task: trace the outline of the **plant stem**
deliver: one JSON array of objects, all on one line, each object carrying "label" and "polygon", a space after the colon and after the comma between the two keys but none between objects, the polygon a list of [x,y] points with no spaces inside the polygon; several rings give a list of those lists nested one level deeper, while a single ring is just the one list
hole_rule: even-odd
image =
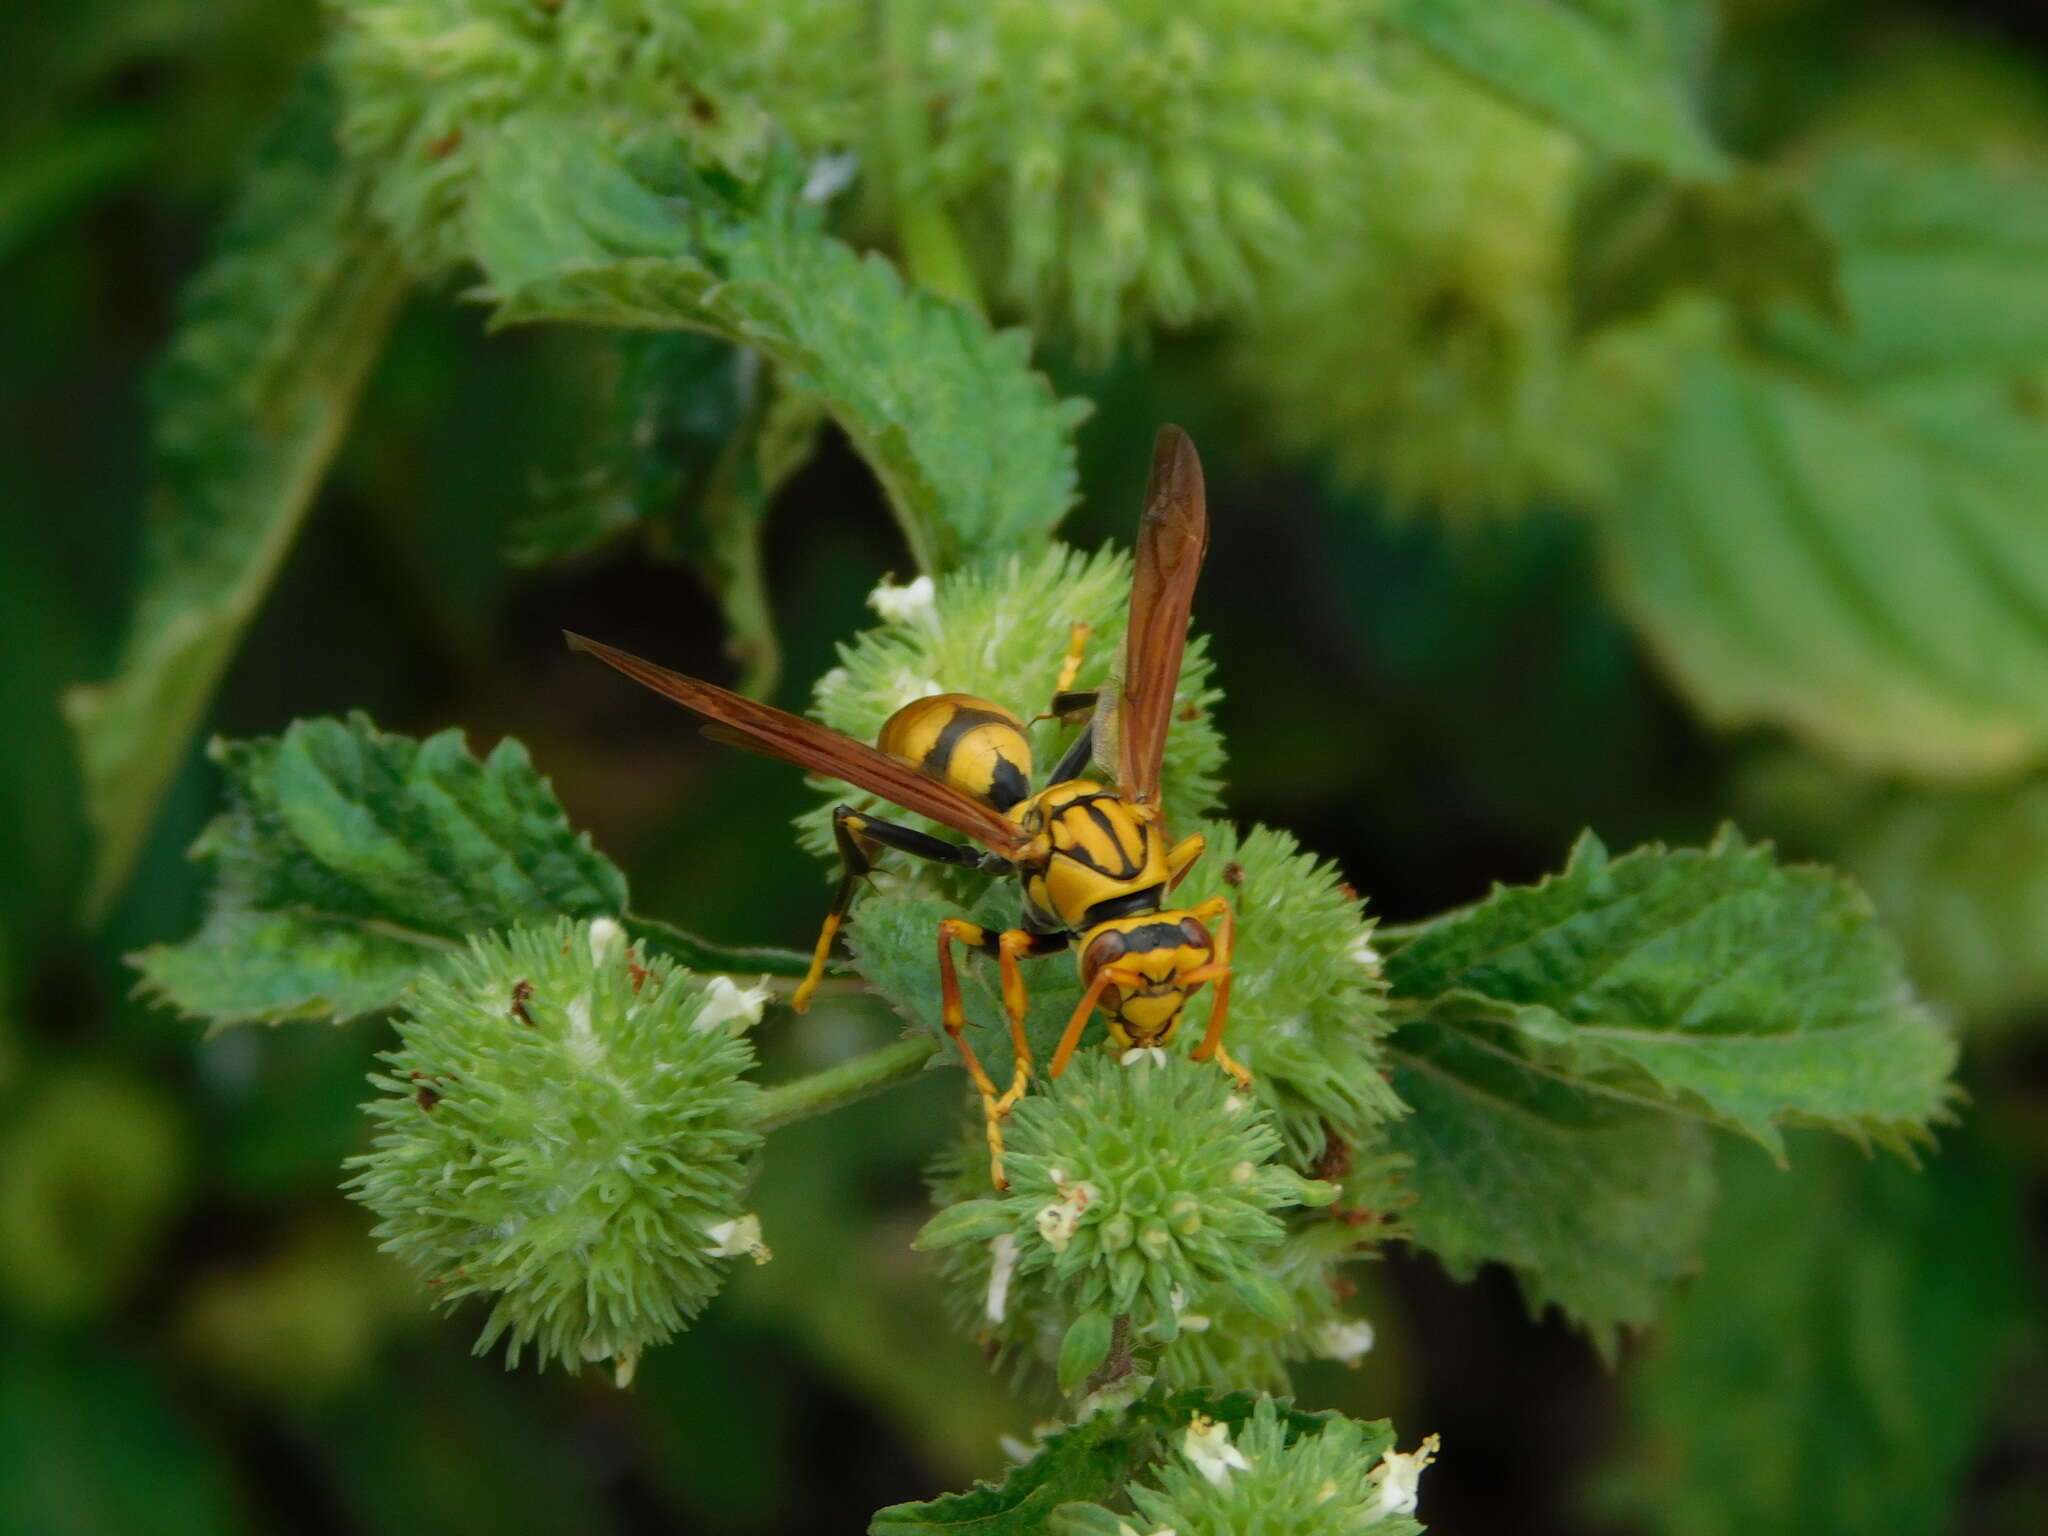
[{"label": "plant stem", "polygon": [[839,1107],[899,1082],[919,1072],[940,1047],[930,1035],[910,1036],[819,1072],[764,1090],[755,1101],[753,1120],[757,1129],[766,1130]]},{"label": "plant stem", "polygon": [[629,932],[693,971],[704,974],[759,975],[782,978],[800,978],[808,972],[810,955],[780,948],[718,945],[660,920],[629,913],[623,919]]}]

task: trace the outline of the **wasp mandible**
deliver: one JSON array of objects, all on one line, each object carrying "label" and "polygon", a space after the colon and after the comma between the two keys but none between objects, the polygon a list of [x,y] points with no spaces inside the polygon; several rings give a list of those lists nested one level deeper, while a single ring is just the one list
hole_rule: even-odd
[{"label": "wasp mandible", "polygon": [[[1167,901],[1206,846],[1200,833],[1170,843],[1160,807],[1160,772],[1194,591],[1207,546],[1207,517],[1200,461],[1186,433],[1168,425],[1157,436],[1138,538],[1121,686],[1114,696],[1067,692],[1080,659],[1080,630],[1056,685],[1055,713],[1087,713],[1087,727],[1053,768],[1044,788],[1032,791],[1032,757],[1022,720],[1001,705],[960,693],[913,700],[885,721],[875,746],[572,633],[568,642],[707,719],[705,734],[867,790],[973,840],[960,845],[841,805],[832,818],[844,871],[805,978],[791,999],[799,1013],[807,1007],[855,894],[880,848],[990,873],[1014,869],[1021,882],[1022,920],[1017,928],[995,932],[959,918],[942,919],[937,933],[943,1022],[983,1100],[994,1182],[1003,1188],[1001,1122],[1027,1087],[1033,1059],[1025,1033],[1027,994],[1019,962],[1076,947],[1084,993],[1050,1061],[1049,1076],[1061,1076],[1095,1010],[1104,1013],[1111,1047],[1129,1053],[1170,1042],[1191,995],[1206,982],[1215,986],[1211,1017],[1193,1059],[1215,1059],[1243,1087],[1251,1075],[1224,1050],[1234,918],[1221,897],[1184,910]],[[999,1092],[968,1042],[953,950],[960,944],[996,958],[1016,1065],[1011,1085]],[[1085,776],[1095,761],[1114,766],[1115,790]]]}]

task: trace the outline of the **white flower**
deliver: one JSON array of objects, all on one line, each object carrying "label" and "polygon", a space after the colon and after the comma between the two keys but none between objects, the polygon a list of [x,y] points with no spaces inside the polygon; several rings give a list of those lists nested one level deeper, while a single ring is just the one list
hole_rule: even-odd
[{"label": "white flower", "polygon": [[896,624],[919,624],[931,620],[935,614],[935,587],[930,575],[921,575],[905,585],[898,586],[885,579],[870,593],[867,602],[885,622]]},{"label": "white flower", "polygon": [[985,1310],[989,1322],[1001,1323],[1006,1313],[1008,1291],[1019,1256],[1019,1249],[1014,1235],[1004,1232],[989,1240],[992,1259]]},{"label": "white flower", "polygon": [[1064,1251],[1078,1226],[1080,1218],[1096,1195],[1095,1187],[1085,1182],[1065,1183],[1059,1171],[1055,1169],[1052,1174],[1061,1199],[1040,1209],[1034,1218],[1034,1223],[1041,1237],[1056,1253]]},{"label": "white flower", "polygon": [[584,1339],[579,1346],[579,1353],[585,1361],[594,1363],[609,1356],[613,1360],[615,1386],[622,1390],[631,1386],[637,1369],[640,1350],[633,1347],[612,1348],[593,1339]]},{"label": "white flower", "polygon": [[1119,1065],[1129,1068],[1142,1062],[1163,1069],[1167,1062],[1167,1054],[1163,1048],[1156,1046],[1150,1047],[1133,1047],[1125,1051],[1119,1058]]},{"label": "white flower", "polygon": [[1228,1426],[1198,1414],[1191,1419],[1182,1444],[1183,1452],[1210,1483],[1219,1488],[1227,1488],[1233,1469],[1250,1470],[1251,1464],[1242,1451],[1231,1443]]},{"label": "white flower", "polygon": [[593,963],[601,966],[625,954],[626,935],[621,925],[610,917],[599,917],[589,924],[588,937]]},{"label": "white flower", "polygon": [[1367,1320],[1330,1319],[1322,1324],[1316,1334],[1317,1347],[1324,1356],[1355,1367],[1372,1348],[1376,1337],[1373,1325]]},{"label": "white flower", "polygon": [[1380,1485],[1376,1498],[1367,1511],[1368,1519],[1376,1520],[1386,1515],[1412,1513],[1417,1506],[1420,1475],[1434,1460],[1440,1445],[1440,1436],[1431,1433],[1411,1454],[1388,1449],[1381,1461],[1367,1476]]},{"label": "white flower", "polygon": [[750,1256],[757,1265],[769,1262],[773,1255],[763,1241],[760,1219],[756,1213],[747,1213],[735,1219],[712,1225],[705,1230],[711,1245],[710,1252],[715,1256],[727,1257]]},{"label": "white flower", "polygon": [[712,976],[705,988],[704,1001],[691,1026],[696,1031],[709,1031],[739,1020],[742,1028],[759,1022],[765,1005],[772,995],[765,977],[756,985],[743,989],[725,975]]},{"label": "white flower", "polygon": [[1348,949],[1348,957],[1356,963],[1369,970],[1377,972],[1381,966],[1382,958],[1372,943],[1370,931],[1358,934]]},{"label": "white flower", "polygon": [[859,168],[859,155],[850,152],[822,155],[813,160],[800,195],[805,202],[827,203],[851,184]]}]

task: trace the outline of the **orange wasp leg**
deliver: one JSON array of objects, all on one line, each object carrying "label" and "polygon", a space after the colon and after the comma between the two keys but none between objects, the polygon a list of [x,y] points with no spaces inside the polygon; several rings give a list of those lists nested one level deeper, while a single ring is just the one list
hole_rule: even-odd
[{"label": "orange wasp leg", "polygon": [[[948,918],[940,921],[938,942],[942,989],[942,1021],[950,1038],[958,1045],[976,1089],[983,1097],[991,1156],[992,1179],[998,1188],[1008,1188],[1000,1166],[1004,1147],[999,1123],[1028,1087],[1032,1056],[1025,1026],[1029,1000],[1018,960],[1054,953],[1067,945],[1066,935],[1038,935],[1022,929],[993,933],[964,919]],[[1000,1095],[964,1036],[965,1012],[952,950],[955,942],[996,954],[1001,970],[1001,990],[1012,1041],[1015,1066],[1011,1087]]]},{"label": "orange wasp leg", "polygon": [[1234,941],[1234,915],[1222,898],[1213,898],[1193,909],[1195,916],[1206,924],[1214,924],[1216,940],[1213,961],[1180,975],[1181,984],[1192,986],[1213,981],[1215,990],[1209,1022],[1203,1040],[1190,1055],[1194,1061],[1207,1061],[1213,1056],[1232,1077],[1239,1088],[1249,1088],[1252,1074],[1229,1055],[1222,1042],[1228,1014],[1231,974],[1231,958]]},{"label": "orange wasp leg", "polygon": [[1103,992],[1111,985],[1132,988],[1144,985],[1144,978],[1136,973],[1121,970],[1113,964],[1104,966],[1095,973],[1063,1032],[1048,1069],[1048,1076],[1056,1079],[1063,1074],[1078,1044],[1090,1017],[1098,1006]]},{"label": "orange wasp leg", "polygon": [[882,847],[893,848],[925,860],[969,868],[983,867],[985,860],[979,849],[949,842],[841,805],[833,813],[833,830],[842,865],[842,877],[816,943],[809,969],[789,1001],[798,1014],[806,1012],[829,960],[835,940],[844,923],[860,882],[871,874],[877,852]]}]

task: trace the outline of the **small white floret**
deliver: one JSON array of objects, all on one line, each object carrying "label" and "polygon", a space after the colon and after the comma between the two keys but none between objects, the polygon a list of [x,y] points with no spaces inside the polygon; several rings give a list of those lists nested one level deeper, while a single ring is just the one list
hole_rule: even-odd
[{"label": "small white floret", "polygon": [[1382,963],[1382,957],[1373,945],[1370,932],[1366,931],[1356,936],[1348,950],[1349,958],[1364,968],[1377,973]]},{"label": "small white floret", "polygon": [[1133,1047],[1123,1052],[1119,1059],[1119,1065],[1128,1068],[1142,1063],[1164,1069],[1167,1062],[1167,1054],[1163,1048],[1156,1046],[1148,1047]]},{"label": "small white floret", "polygon": [[737,1022],[741,1029],[759,1022],[765,1006],[772,994],[765,977],[757,984],[743,989],[727,976],[712,976],[704,990],[704,1000],[692,1024],[693,1030],[708,1031]]},{"label": "small white floret", "polygon": [[1372,1348],[1376,1337],[1373,1325],[1364,1319],[1332,1319],[1323,1323],[1316,1333],[1316,1341],[1320,1353],[1326,1357],[1355,1367]]},{"label": "small white floret", "polygon": [[1084,1181],[1066,1184],[1059,1169],[1050,1170],[1060,1196],[1059,1200],[1040,1209],[1034,1218],[1034,1223],[1041,1237],[1056,1253],[1064,1251],[1076,1231],[1081,1217],[1096,1196],[1095,1188]]},{"label": "small white floret", "polygon": [[1190,1422],[1182,1444],[1182,1451],[1209,1482],[1219,1488],[1227,1487],[1233,1470],[1250,1470],[1251,1464],[1242,1451],[1231,1443],[1228,1426],[1198,1414]]},{"label": "small white floret", "polygon": [[749,1256],[757,1265],[769,1262],[773,1255],[763,1241],[760,1219],[756,1213],[745,1213],[740,1217],[707,1227],[705,1233],[711,1244],[710,1251],[714,1256],[727,1257]]},{"label": "small white floret", "polygon": [[593,963],[599,967],[614,961],[624,955],[627,941],[625,931],[617,921],[608,917],[599,917],[589,924],[588,937]]},{"label": "small white floret", "polygon": [[867,602],[885,622],[896,624],[924,624],[935,617],[935,587],[930,575],[920,575],[907,584],[898,586],[885,579],[870,593]]},{"label": "small white floret", "polygon": [[1006,1315],[1008,1290],[1019,1258],[1019,1250],[1014,1234],[1002,1233],[989,1240],[992,1259],[985,1309],[988,1320],[993,1323],[1001,1323]]},{"label": "small white floret", "polygon": [[1440,1436],[1431,1433],[1413,1453],[1402,1453],[1390,1449],[1367,1476],[1380,1486],[1374,1501],[1367,1511],[1368,1518],[1377,1519],[1389,1514],[1409,1514],[1415,1510],[1418,1500],[1420,1474],[1434,1460],[1440,1445]]}]

